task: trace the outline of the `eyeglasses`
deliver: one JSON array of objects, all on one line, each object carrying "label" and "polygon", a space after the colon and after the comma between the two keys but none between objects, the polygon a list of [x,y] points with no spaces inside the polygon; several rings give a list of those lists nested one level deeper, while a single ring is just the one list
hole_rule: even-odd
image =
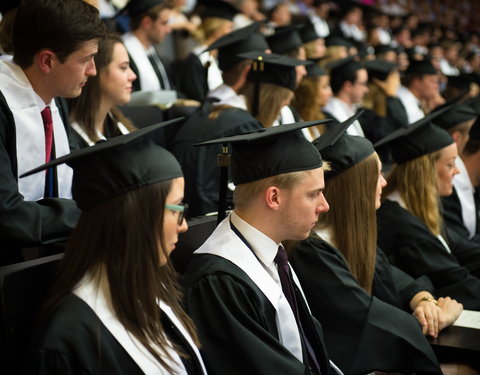
[{"label": "eyeglasses", "polygon": [[182,225],[183,221],[185,218],[188,211],[188,204],[186,203],[182,203],[177,205],[169,204],[165,204],[165,208],[174,211],[179,212],[178,219],[178,224],[179,226]]}]

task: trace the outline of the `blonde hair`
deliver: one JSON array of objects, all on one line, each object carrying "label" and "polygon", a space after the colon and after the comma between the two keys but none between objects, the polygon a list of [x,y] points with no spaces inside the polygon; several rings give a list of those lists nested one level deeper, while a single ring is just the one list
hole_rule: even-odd
[{"label": "blonde hair", "polygon": [[371,83],[368,86],[369,90],[365,97],[363,101],[363,107],[374,111],[378,115],[382,117],[386,117],[387,113],[387,97],[382,89],[376,85]]},{"label": "blonde hair", "polygon": [[209,39],[216,33],[218,29],[222,27],[225,23],[230,21],[217,17],[208,17],[203,20],[201,24],[197,29],[192,32],[192,36],[200,43],[204,43],[205,41]]},{"label": "blonde hair", "polygon": [[325,187],[324,194],[331,207],[329,211],[321,214],[317,226],[321,228],[327,228],[331,231],[333,245],[339,249],[345,257],[352,273],[364,290],[371,295],[375,266],[377,234],[375,199],[379,172],[378,154],[374,153],[367,158],[340,174],[328,180]]},{"label": "blonde hair", "polygon": [[439,208],[439,198],[437,177],[435,164],[439,157],[441,151],[436,151],[393,167],[387,179],[388,184],[384,192],[384,196],[388,196],[392,191],[398,191],[406,206],[407,210],[424,222],[432,234],[436,236],[441,233],[442,221]]},{"label": "blonde hair", "polygon": [[[295,95],[293,105],[299,113],[301,118],[305,121],[322,120],[326,118],[325,114],[321,112],[320,108],[315,99],[318,91],[318,87],[320,80],[320,76],[313,77],[304,77],[295,91]],[[325,132],[325,125],[318,125],[316,127],[321,135]],[[309,127],[308,130],[311,135],[315,137],[314,127]]]},{"label": "blonde hair", "polygon": [[314,57],[318,57],[314,55],[317,53],[317,48],[316,44],[317,42],[316,40],[312,40],[303,44],[303,48],[305,49],[307,59],[311,58],[312,56]]},{"label": "blonde hair", "polygon": [[[287,101],[290,101],[293,97],[293,91],[275,84],[267,83],[260,83],[260,91],[258,107],[259,111],[256,117],[257,120],[262,123],[264,127],[271,127],[273,123],[277,118],[281,109]],[[252,82],[247,82],[239,93],[245,95],[249,112],[252,112],[253,105],[255,84]]]},{"label": "blonde hair", "polygon": [[290,190],[302,182],[310,172],[310,170],[305,171],[300,171],[281,174],[265,178],[255,181],[243,184],[239,184],[234,191],[233,198],[234,206],[240,209],[244,209],[250,205],[256,198],[261,193],[270,186],[275,186],[281,189]]}]

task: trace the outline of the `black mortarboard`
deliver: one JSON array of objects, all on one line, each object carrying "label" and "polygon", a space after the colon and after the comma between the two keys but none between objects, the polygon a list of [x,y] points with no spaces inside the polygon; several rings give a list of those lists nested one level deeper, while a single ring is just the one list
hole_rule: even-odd
[{"label": "black mortarboard", "polygon": [[164,0],[130,0],[125,6],[125,7],[118,12],[117,15],[121,14],[125,12],[132,18],[147,11],[152,8],[158,5],[164,4]]},{"label": "black mortarboard", "polygon": [[467,121],[472,120],[479,116],[480,113],[474,110],[471,106],[464,104],[457,104],[441,116],[432,121],[432,123],[443,128],[443,129],[447,130]]},{"label": "black mortarboard", "polygon": [[421,119],[405,128],[401,128],[393,132],[374,144],[375,148],[388,144],[394,163],[401,164],[414,159],[441,149],[453,143],[454,142],[450,135],[443,129],[432,124],[431,121],[452,108],[451,105],[433,112]]},{"label": "black mortarboard", "polygon": [[344,38],[336,36],[330,36],[326,38],[325,43],[327,47],[338,46],[343,46],[347,48],[349,48],[353,47],[353,44],[351,42]]},{"label": "black mortarboard", "polygon": [[378,54],[383,54],[391,51],[396,52],[396,48],[390,45],[386,44],[382,45],[379,45],[375,47],[375,54],[380,55]]},{"label": "black mortarboard", "polygon": [[333,78],[333,75],[343,74],[345,72],[356,71],[363,68],[362,64],[357,61],[354,56],[350,56],[342,59],[335,60],[327,64],[326,68],[330,70],[330,74]]},{"label": "black mortarboard", "polygon": [[476,95],[478,96],[468,98],[462,103],[468,105],[475,110],[475,111],[480,112],[480,95]]},{"label": "black mortarboard", "polygon": [[301,38],[303,43],[307,43],[317,39],[321,38],[317,33],[315,27],[312,22],[305,22],[302,28],[299,30]]},{"label": "black mortarboard", "polygon": [[0,3],[0,12],[3,16],[4,15],[9,11],[16,8],[20,5],[21,1],[22,0],[2,0]]},{"label": "black mortarboard", "polygon": [[375,78],[381,80],[379,81],[384,81],[392,71],[398,67],[398,64],[380,59],[369,61],[364,62],[363,65],[368,71],[369,78]]},{"label": "black mortarboard", "polygon": [[330,127],[325,134],[319,138],[316,146],[307,140],[299,130],[306,127],[325,123],[332,120],[325,120],[302,122],[261,129],[250,133],[204,142],[198,145],[223,144],[232,144],[231,171],[232,180],[235,185],[242,184],[285,173],[315,169],[321,167],[323,163],[320,151],[334,143],[351,123],[357,119],[356,115],[343,123]]},{"label": "black mortarboard", "polygon": [[409,65],[406,71],[405,72],[406,75],[412,74],[421,75],[433,75],[438,74],[438,73],[432,63],[428,60],[411,60]]},{"label": "black mortarboard", "polygon": [[206,50],[207,51],[218,49],[218,56],[219,66],[222,71],[226,72],[232,68],[243,59],[236,55],[247,52],[258,51],[263,52],[270,48],[264,36],[258,32],[260,22],[256,22],[244,27],[236,30],[220,38],[209,46]]},{"label": "black mortarboard", "polygon": [[202,19],[209,18],[211,17],[224,19],[232,21],[234,17],[240,11],[230,3],[226,1],[216,0],[210,0],[208,1],[202,1],[199,5],[198,10],[199,14]]},{"label": "black mortarboard", "polygon": [[[344,133],[335,143],[335,144],[322,150],[322,158],[330,163],[330,170],[325,172],[325,180],[329,179],[343,172],[362,161],[375,152],[372,143],[364,137],[354,136]],[[313,142],[314,146],[321,137]]]},{"label": "black mortarboard", "polygon": [[253,67],[250,71],[248,77],[249,80],[265,83],[270,83],[290,89],[295,91],[296,85],[296,66],[313,64],[312,62],[307,60],[301,60],[282,55],[251,52],[239,54],[238,56],[247,59],[253,59]]},{"label": "black mortarboard", "polygon": [[146,127],[128,134],[116,137],[90,147],[77,150],[34,169],[19,177],[24,177],[63,163],[67,164],[73,169],[72,196],[80,209],[86,210],[111,199],[119,195],[148,185],[183,176],[180,165],[173,155],[146,137],[151,132],[167,125],[179,122],[181,118]]},{"label": "black mortarboard", "polygon": [[479,116],[471,128],[469,133],[470,139],[477,141],[480,141],[480,118]]},{"label": "black mortarboard", "polygon": [[285,54],[293,51],[302,46],[303,42],[300,35],[299,31],[301,27],[300,25],[288,25],[290,26],[279,27],[275,29],[275,33],[267,38],[268,43],[272,52],[278,54]]},{"label": "black mortarboard", "polygon": [[252,52],[247,53],[239,54],[238,57],[253,60],[253,68],[248,72],[247,80],[255,82],[255,89],[253,101],[252,115],[255,116],[258,114],[258,102],[260,95],[260,83],[269,83],[284,87],[293,91],[297,86],[297,76],[295,67],[301,65],[308,65],[313,63],[307,60],[301,60],[276,54],[272,54]]},{"label": "black mortarboard", "polygon": [[467,74],[459,74],[461,75],[450,76],[452,75],[447,75],[447,87],[454,87],[459,89],[464,90],[469,88],[472,82],[471,76]]},{"label": "black mortarboard", "polygon": [[332,0],[314,0],[313,2],[313,6],[316,7],[320,6],[320,5],[332,2]]},{"label": "black mortarboard", "polygon": [[307,74],[308,77],[314,77],[323,76],[328,74],[325,69],[324,69],[314,62],[315,63],[306,66]]}]

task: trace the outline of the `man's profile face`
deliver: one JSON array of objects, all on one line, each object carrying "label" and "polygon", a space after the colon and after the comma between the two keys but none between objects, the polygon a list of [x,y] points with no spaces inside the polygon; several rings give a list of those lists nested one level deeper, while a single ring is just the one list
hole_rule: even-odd
[{"label": "man's profile face", "polygon": [[357,72],[357,77],[356,81],[352,84],[351,97],[351,102],[354,104],[360,104],[369,90],[368,87],[368,74],[366,69],[359,69]]},{"label": "man's profile face", "polygon": [[52,62],[49,80],[52,96],[57,97],[72,98],[80,95],[84,86],[89,78],[96,75],[96,69],[94,60],[94,56],[98,50],[98,40],[95,39],[82,43],[79,48],[67,56],[66,60],[62,63],[55,54],[52,57]]},{"label": "man's profile face", "polygon": [[426,75],[425,75],[421,78],[419,87],[421,88],[420,99],[428,100],[436,96],[439,92],[439,75],[436,75],[428,74]]},{"label": "man's profile face", "polygon": [[306,172],[306,177],[296,186],[290,190],[282,190],[285,194],[281,215],[283,216],[285,239],[300,240],[307,238],[310,232],[317,223],[320,213],[328,211],[329,206],[323,194],[324,184],[324,175],[323,168],[318,168]]},{"label": "man's profile face", "polygon": [[158,16],[155,21],[153,21],[147,31],[149,41],[153,44],[161,43],[165,39],[166,35],[171,32],[171,28],[169,24],[169,20],[171,12],[171,9],[164,9],[160,11]]}]

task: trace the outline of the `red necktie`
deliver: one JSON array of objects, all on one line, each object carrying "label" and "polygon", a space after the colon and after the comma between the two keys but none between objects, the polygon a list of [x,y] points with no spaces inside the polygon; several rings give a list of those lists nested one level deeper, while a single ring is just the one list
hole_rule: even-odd
[{"label": "red necktie", "polygon": [[[53,136],[53,124],[51,112],[49,107],[47,105],[41,113],[44,125],[45,135],[45,149],[46,153],[45,162],[49,162],[52,156]],[[55,196],[54,177],[54,168],[49,168],[46,172],[44,197],[51,197]]]},{"label": "red necktie", "polygon": [[45,137],[45,145],[46,155],[45,162],[49,162],[51,158],[52,145],[53,141],[53,124],[51,112],[49,106],[48,106],[44,108],[44,109],[41,113],[44,125]]}]

